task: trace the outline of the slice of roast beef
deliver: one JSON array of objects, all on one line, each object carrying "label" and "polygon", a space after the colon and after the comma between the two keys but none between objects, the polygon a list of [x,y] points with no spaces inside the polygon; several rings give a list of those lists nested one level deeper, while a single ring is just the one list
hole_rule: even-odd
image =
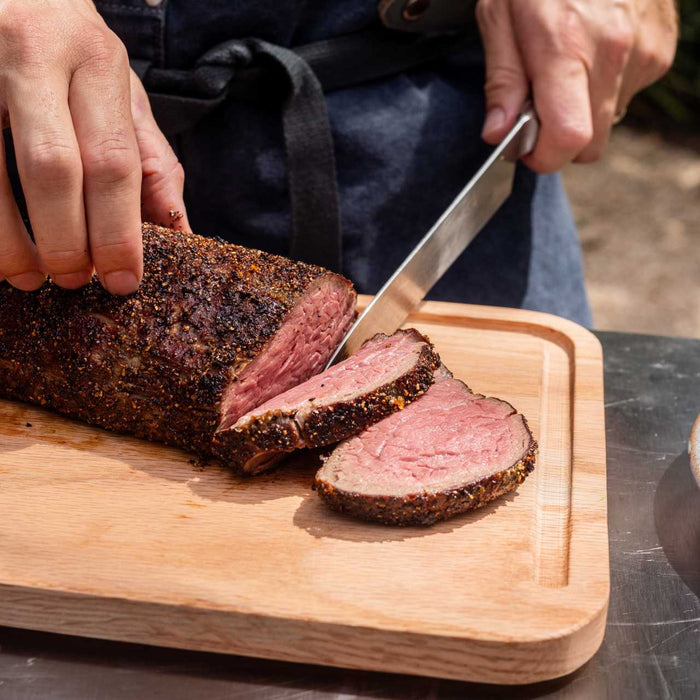
[{"label": "slice of roast beef", "polygon": [[432,384],[434,371],[440,365],[439,358],[429,340],[411,328],[388,336],[379,334],[366,342],[354,355],[324,372],[264,403],[233,422],[224,423],[214,436],[214,451],[228,465],[234,466],[248,474],[258,473],[271,466],[284,454],[297,449],[325,446],[356,434],[385,417],[399,410],[425,391]]},{"label": "slice of roast beef", "polygon": [[336,448],[316,475],[315,487],[322,498],[334,509],[362,519],[397,525],[428,525],[480,506],[515,488],[532,471],[537,447],[524,418],[507,402],[471,393],[467,386],[442,370],[435,383],[426,393],[399,413],[389,416],[357,436],[343,442]]},{"label": "slice of roast beef", "polygon": [[78,291],[63,290],[49,281],[36,293],[21,292],[0,282],[0,396],[32,402],[102,427],[209,454],[213,433],[222,421],[231,424],[249,410],[320,371],[354,319],[356,295],[347,279],[323,269],[219,241],[144,223],[144,279],[137,292],[127,297],[111,297],[96,280]]}]

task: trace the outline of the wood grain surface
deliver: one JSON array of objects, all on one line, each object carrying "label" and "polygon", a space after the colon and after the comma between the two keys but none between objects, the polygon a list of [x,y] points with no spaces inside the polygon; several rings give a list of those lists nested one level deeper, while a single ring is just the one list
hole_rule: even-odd
[{"label": "wood grain surface", "polygon": [[541,448],[534,473],[513,493],[480,510],[428,528],[395,529],[353,521],[329,511],[310,488],[318,457],[301,454],[272,474],[240,479],[216,464],[199,465],[186,453],[88,427],[24,404],[0,402],[0,624],[86,636],[340,666],[499,683],[524,683],[565,675],[593,656],[603,636],[609,591],[602,366],[600,344],[590,333],[567,321],[533,312],[428,302],[408,322],[430,336],[448,366],[475,391],[507,399],[526,415]]}]

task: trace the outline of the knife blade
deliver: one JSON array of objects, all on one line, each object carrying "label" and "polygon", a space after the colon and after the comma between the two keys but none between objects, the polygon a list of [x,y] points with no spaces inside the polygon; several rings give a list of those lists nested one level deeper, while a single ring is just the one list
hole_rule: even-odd
[{"label": "knife blade", "polygon": [[392,275],[352,326],[328,362],[326,368],[348,357],[360,347],[365,340],[379,332],[391,334],[397,330],[435,284],[439,280],[511,194],[517,160],[533,150],[537,137],[539,126],[533,107],[527,106],[521,113],[515,125],[455,199]]}]

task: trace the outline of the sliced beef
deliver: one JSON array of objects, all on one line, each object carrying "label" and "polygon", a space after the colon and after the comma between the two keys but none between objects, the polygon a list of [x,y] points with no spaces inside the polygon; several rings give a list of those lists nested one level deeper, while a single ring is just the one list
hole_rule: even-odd
[{"label": "sliced beef", "polygon": [[232,424],[249,410],[320,371],[354,319],[356,295],[347,279],[323,269],[215,240],[144,224],[144,279],[138,291],[127,297],[111,297],[96,280],[78,291],[63,290],[49,281],[36,293],[21,292],[0,282],[0,396],[36,403],[98,426],[209,454],[213,433],[221,423]]},{"label": "sliced beef", "polygon": [[536,445],[524,417],[505,401],[471,393],[468,387],[443,370],[427,392],[400,412],[386,418],[357,436],[343,442],[336,448],[316,475],[315,486],[322,498],[334,509],[363,519],[396,525],[428,525],[480,506],[515,488],[534,468]]},{"label": "sliced beef", "polygon": [[439,358],[429,340],[413,329],[398,332],[389,337],[379,334],[365,343],[353,356],[322,373],[266,402],[242,416],[231,426],[224,424],[214,437],[215,452],[226,464],[236,466],[245,473],[255,474],[271,466],[284,454],[300,448],[312,448],[331,444],[358,433],[385,417],[399,410],[425,391],[432,384],[434,371],[439,365]]}]

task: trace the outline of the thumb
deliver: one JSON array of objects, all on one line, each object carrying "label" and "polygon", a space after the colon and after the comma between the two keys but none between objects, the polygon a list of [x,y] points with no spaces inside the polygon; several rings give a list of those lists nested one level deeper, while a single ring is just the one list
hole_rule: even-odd
[{"label": "thumb", "polygon": [[482,131],[482,137],[487,143],[496,144],[500,142],[514,124],[529,94],[529,85],[516,40],[508,2],[501,0],[479,0],[476,9],[477,21],[485,52],[486,68],[485,96],[486,100],[486,117]]},{"label": "thumb", "polygon": [[147,94],[136,74],[131,70],[131,91],[132,113],[142,165],[142,215],[145,220],[166,225],[179,230],[189,230],[190,226],[188,221],[183,197],[184,181],[184,171],[169,143],[159,128],[153,116]]}]

